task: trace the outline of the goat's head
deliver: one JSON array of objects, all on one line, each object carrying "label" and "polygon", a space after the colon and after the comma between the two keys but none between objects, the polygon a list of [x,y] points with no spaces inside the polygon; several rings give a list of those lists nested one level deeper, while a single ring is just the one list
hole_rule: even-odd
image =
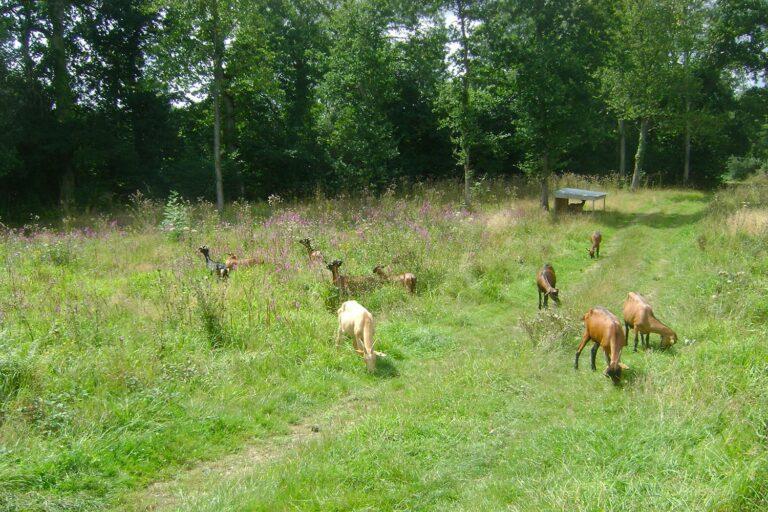
[{"label": "goat's head", "polygon": [[620,382],[620,378],[622,373],[622,368],[621,364],[617,362],[618,363],[610,363],[605,373],[611,379],[614,384],[618,384]]},{"label": "goat's head", "polygon": [[332,272],[333,272],[339,268],[342,264],[342,260],[341,260],[336,259],[326,266]]},{"label": "goat's head", "polygon": [[299,243],[309,249],[311,246],[311,239],[309,238],[305,238],[298,240],[298,244]]},{"label": "goat's head", "polygon": [[678,339],[677,334],[673,331],[670,333],[666,333],[661,335],[661,346],[663,349],[671,346],[676,343]]},{"label": "goat's head", "polygon": [[199,247],[199,252],[206,256],[208,256],[209,252],[209,250],[208,246],[204,245]]},{"label": "goat's head", "polygon": [[590,258],[595,258],[595,248],[594,246],[591,248],[587,249],[588,254],[589,252]]},{"label": "goat's head", "polygon": [[376,367],[376,353],[372,351],[372,352],[364,355],[364,359],[366,364],[367,370],[372,373],[375,371]]},{"label": "goat's head", "polygon": [[559,293],[559,289],[555,288],[553,288],[548,294],[548,296],[552,299],[555,304],[555,305],[559,306],[560,304]]},{"label": "goat's head", "polygon": [[372,273],[378,275],[382,275],[385,273],[384,268],[382,265],[377,265],[377,266],[373,268]]}]

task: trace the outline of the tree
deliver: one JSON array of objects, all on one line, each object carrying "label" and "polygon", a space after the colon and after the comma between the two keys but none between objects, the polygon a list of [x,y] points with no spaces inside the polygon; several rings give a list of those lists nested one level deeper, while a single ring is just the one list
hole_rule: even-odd
[{"label": "tree", "polygon": [[163,11],[163,35],[154,51],[156,61],[155,74],[173,90],[187,100],[198,101],[196,95],[206,91],[213,107],[213,160],[217,209],[221,212],[224,206],[224,191],[222,165],[221,136],[222,129],[221,110],[222,96],[225,90],[226,43],[233,35],[234,27],[235,0],[173,0]]},{"label": "tree", "polygon": [[455,49],[450,56],[454,73],[445,84],[442,91],[439,108],[443,114],[442,125],[451,131],[455,154],[462,169],[464,202],[467,208],[471,207],[471,184],[473,176],[472,161],[473,148],[479,139],[473,111],[473,98],[476,93],[474,81],[473,56],[474,30],[483,23],[481,19],[484,4],[484,0],[448,0],[438,5],[440,12],[437,22],[444,23],[443,12],[449,13],[455,21],[450,27],[450,42]]},{"label": "tree", "polygon": [[396,173],[398,150],[393,125],[388,115],[396,98],[395,75],[395,53],[385,33],[393,15],[386,5],[366,0],[351,0],[343,3],[330,17],[329,26],[333,42],[325,59],[325,73],[318,89],[321,107],[317,116],[322,139],[328,149],[338,181],[348,186],[382,185],[386,179]]},{"label": "tree", "polygon": [[569,146],[580,137],[588,136],[591,129],[590,113],[597,108],[593,100],[595,86],[592,76],[601,59],[604,41],[603,32],[605,11],[599,3],[574,0],[562,0],[547,2],[531,0],[521,2],[508,0],[499,2],[486,24],[484,37],[490,73],[496,71],[497,87],[510,99],[515,116],[514,123],[518,140],[527,148],[526,168],[540,183],[540,204],[545,210],[549,208],[549,179],[552,169],[564,157]]},{"label": "tree", "polygon": [[50,52],[53,63],[53,75],[52,79],[56,109],[56,116],[59,124],[60,150],[60,164],[62,168],[60,191],[60,203],[65,212],[69,211],[74,204],[75,184],[75,176],[72,164],[72,145],[70,141],[69,131],[74,113],[74,101],[71,80],[68,69],[66,25],[68,12],[70,5],[69,0],[49,0],[47,6],[48,21],[50,22]]},{"label": "tree", "polygon": [[680,76],[676,73],[675,16],[672,0],[622,0],[617,3],[615,16],[616,24],[611,32],[614,51],[609,62],[598,74],[601,80],[604,96],[611,110],[622,120],[638,120],[640,125],[640,130],[631,185],[631,190],[637,190],[647,151],[649,130],[652,122],[664,114],[665,104],[670,96],[670,88]]}]

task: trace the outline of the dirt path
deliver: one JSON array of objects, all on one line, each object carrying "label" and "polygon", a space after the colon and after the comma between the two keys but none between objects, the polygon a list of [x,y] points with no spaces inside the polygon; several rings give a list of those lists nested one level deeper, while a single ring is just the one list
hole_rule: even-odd
[{"label": "dirt path", "polygon": [[309,443],[322,440],[324,436],[337,435],[354,426],[354,418],[359,416],[374,406],[375,401],[363,395],[350,395],[341,400],[336,406],[320,414],[306,418],[301,423],[289,426],[289,433],[256,440],[246,445],[239,451],[215,460],[201,462],[186,470],[181,472],[172,479],[156,482],[129,497],[126,503],[121,504],[119,510],[144,511],[175,510],[182,502],[204,495],[211,483],[237,479],[239,475],[252,471],[255,466],[264,466],[296,453],[297,449]]}]

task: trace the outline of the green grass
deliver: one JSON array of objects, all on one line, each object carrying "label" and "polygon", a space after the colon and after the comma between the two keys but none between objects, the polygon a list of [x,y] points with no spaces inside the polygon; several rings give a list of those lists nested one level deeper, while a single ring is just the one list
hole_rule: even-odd
[{"label": "green grass", "polygon": [[[487,190],[472,215],[457,209],[455,198],[439,188],[404,197],[325,200],[282,206],[266,215],[263,207],[233,206],[227,226],[219,225],[207,204],[189,206],[190,228],[177,239],[158,231],[158,205],[138,207],[122,231],[96,219],[95,235],[51,233],[33,226],[31,238],[7,233],[0,251],[6,262],[0,290],[0,510],[457,510],[759,510],[768,506],[768,372],[766,274],[768,261],[758,213],[768,206],[768,194],[759,181],[714,196],[691,191],[655,190],[633,194],[611,189],[606,213],[556,218],[541,213],[529,198],[511,198],[501,186]],[[670,350],[624,351],[621,359],[630,366],[619,387],[583,362],[578,372],[571,368],[585,310],[602,304],[618,314],[627,291],[639,291],[652,300],[658,316],[678,331],[681,341]],[[371,376],[348,342],[340,352],[333,347],[334,311],[340,299],[329,285],[328,272],[309,268],[297,239],[311,235],[328,258],[342,257],[344,272],[362,275],[381,262],[418,274],[420,292],[413,298],[395,286],[384,286],[357,297],[377,318],[377,348],[390,355]],[[261,254],[278,265],[238,272],[225,284],[206,276],[194,249],[204,242],[218,255],[231,248],[243,256]],[[544,260],[555,266],[564,307],[538,313],[533,275]],[[605,234],[600,261],[588,259],[588,235],[596,228]],[[730,221],[743,208],[750,209],[750,227]]]}]

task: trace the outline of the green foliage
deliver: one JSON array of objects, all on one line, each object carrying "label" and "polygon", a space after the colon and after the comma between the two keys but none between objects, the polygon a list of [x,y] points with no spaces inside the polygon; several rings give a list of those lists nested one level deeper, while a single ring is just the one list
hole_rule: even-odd
[{"label": "green foliage", "polygon": [[189,203],[179,196],[176,191],[172,191],[168,198],[163,211],[163,218],[159,227],[168,234],[172,238],[178,240],[190,231]]},{"label": "green foliage", "polygon": [[42,252],[41,255],[43,259],[59,266],[65,266],[70,265],[77,261],[78,257],[77,253],[70,240],[56,240],[49,243],[47,242],[43,243],[41,248]]},{"label": "green foliage", "polygon": [[762,168],[765,168],[765,163],[754,157],[742,157],[732,156],[727,160],[726,167],[726,171],[731,180],[742,180],[752,175]]},{"label": "green foliage", "polygon": [[0,359],[0,424],[2,423],[6,410],[6,405],[17,396],[20,389],[31,384],[31,371],[28,362],[17,355],[7,351]]},{"label": "green foliage", "polygon": [[[764,101],[765,19],[761,2],[681,0],[513,2],[505,0],[444,0],[432,2],[277,0],[260,9],[250,0],[175,0],[163,3],[147,0],[25,2],[13,0],[4,3],[0,39],[0,217],[19,224],[33,212],[55,217],[56,209],[71,203],[110,211],[138,192],[156,201],[175,189],[185,198],[214,197],[212,139],[214,77],[219,84],[224,195],[228,198],[262,199],[273,193],[308,196],[319,190],[385,189],[390,184],[456,176],[457,165],[476,175],[540,174],[545,152],[552,170],[607,175],[615,168],[616,117],[626,120],[630,147],[637,136],[633,119],[650,118],[647,174],[655,180],[677,183],[682,165],[682,136],[691,135],[691,177],[703,186],[716,183],[727,155],[765,157]],[[460,11],[465,22],[466,41],[455,22]]]}]

